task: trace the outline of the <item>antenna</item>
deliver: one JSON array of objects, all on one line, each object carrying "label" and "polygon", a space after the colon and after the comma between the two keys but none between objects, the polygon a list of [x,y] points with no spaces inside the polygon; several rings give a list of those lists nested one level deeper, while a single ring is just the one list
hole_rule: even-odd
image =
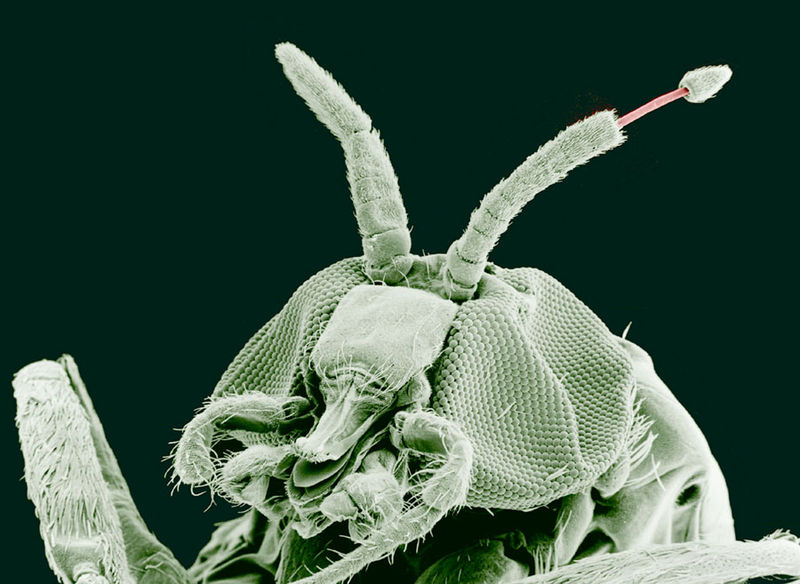
[{"label": "antenna", "polygon": [[448,249],[445,270],[445,283],[451,298],[457,300],[468,300],[474,295],[491,251],[512,220],[535,195],[551,185],[561,180],[574,168],[623,143],[626,139],[621,130],[624,126],[654,110],[681,97],[693,103],[701,103],[713,97],[730,78],[732,73],[727,64],[697,68],[685,74],[677,89],[656,98],[620,118],[611,110],[598,112],[570,126],[540,148],[486,195],[471,216],[466,230]]},{"label": "antenna", "polygon": [[657,109],[682,97],[692,103],[702,103],[716,95],[716,94],[732,76],[732,70],[726,65],[716,65],[703,67],[687,72],[679,83],[679,87],[652,100],[623,116],[617,120],[617,126],[621,128]]}]

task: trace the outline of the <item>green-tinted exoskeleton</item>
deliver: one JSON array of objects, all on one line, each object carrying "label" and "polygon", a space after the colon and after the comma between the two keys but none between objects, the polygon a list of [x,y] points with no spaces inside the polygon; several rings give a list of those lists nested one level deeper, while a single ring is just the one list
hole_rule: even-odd
[{"label": "green-tinted exoskeleton", "polygon": [[[399,188],[387,154],[370,119],[328,74],[293,45],[281,44],[276,53],[296,91],[341,142],[365,255],[340,261],[307,280],[273,319],[252,337],[222,377],[207,404],[185,428],[174,454],[175,479],[190,485],[205,485],[231,501],[253,508],[248,514],[221,527],[188,573],[175,568],[175,581],[332,583],[347,579],[439,528],[460,537],[457,545],[431,543],[405,555],[404,575],[421,583],[443,582],[457,569],[459,582],[627,582],[637,578],[663,582],[726,582],[751,575],[800,572],[800,545],[788,534],[751,544],[736,543],[724,479],[699,429],[656,375],[646,353],[628,341],[612,335],[599,319],[556,280],[533,268],[503,269],[488,262],[488,255],[512,219],[533,196],[581,164],[625,141],[620,127],[632,119],[605,110],[576,123],[543,146],[483,199],[462,236],[443,254],[414,256]],[[51,554],[51,564],[69,580],[79,564],[82,576],[126,580],[114,574],[143,565],[136,556],[115,563],[80,549]],[[699,102],[713,95],[731,74],[725,66],[688,73],[675,95]],[[39,370],[32,365],[17,377],[23,450],[43,441],[27,433]],[[129,514],[117,504],[108,547],[131,542]],[[95,428],[93,438],[103,468],[113,458]],[[31,473],[32,498],[48,502],[47,488]],[[222,441],[240,445],[219,453],[214,447]],[[61,541],[42,531],[51,548]]]}]

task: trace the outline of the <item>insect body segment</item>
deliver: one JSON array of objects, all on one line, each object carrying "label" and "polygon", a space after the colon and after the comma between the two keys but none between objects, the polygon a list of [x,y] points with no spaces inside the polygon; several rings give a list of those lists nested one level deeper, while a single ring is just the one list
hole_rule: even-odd
[{"label": "insect body segment", "polygon": [[[483,508],[528,511],[597,486],[611,495],[620,489],[649,446],[635,413],[636,389],[629,356],[598,318],[557,281],[534,269],[505,270],[488,264],[488,255],[513,218],[539,191],[564,178],[570,170],[625,141],[614,112],[604,110],[573,125],[543,146],[485,197],[463,234],[446,253],[422,257],[411,254],[406,218],[394,173],[371,121],[326,71],[294,46],[282,43],[275,51],[295,89],[342,144],[365,254],[363,260],[346,260],[315,276],[295,294],[283,312],[254,337],[224,375],[214,400],[240,387],[268,393],[280,401],[302,396],[312,402],[313,427],[287,445],[291,454],[279,465],[273,451],[247,496],[265,496],[269,479],[283,480],[290,507],[284,507],[295,530],[304,538],[313,538],[338,522],[347,522],[350,537],[361,545],[309,579],[315,581],[344,577],[428,532],[451,508],[464,504]],[[232,463],[249,459],[245,453],[222,463],[223,475]],[[375,466],[376,457],[392,463]]]},{"label": "insect body segment", "polygon": [[[227,583],[239,576],[284,584],[328,584],[359,576],[363,570],[396,553],[416,584],[442,582],[456,565],[461,583],[613,583],[653,576],[638,549],[656,549],[667,582],[681,581],[680,558],[699,563],[729,554],[736,547],[725,481],[698,427],[658,378],[645,351],[611,333],[588,307],[553,278],[534,268],[503,269],[487,258],[512,219],[533,197],[574,168],[625,142],[621,127],[676,96],[704,102],[731,76],[725,66],[690,71],[678,90],[618,120],[614,111],[601,111],[573,125],[548,142],[485,196],[462,235],[442,254],[415,256],[396,176],[372,121],[330,75],[296,47],[284,42],[275,52],[294,88],[342,144],[364,255],[339,261],[308,279],[292,296],[282,310],[250,339],[222,376],[207,404],[185,427],[174,453],[174,479],[193,486],[204,485],[232,502],[253,508],[248,514],[221,526],[185,576],[200,584]],[[727,575],[768,574],[777,564],[800,576],[800,545],[784,536],[741,546],[757,569],[737,565]],[[25,455],[50,444],[45,436],[28,440],[28,421],[37,415],[28,394],[20,390],[20,427]],[[95,556],[81,564],[83,549],[70,550],[66,563],[55,557],[48,549],[55,570],[87,565],[99,573],[105,560]],[[29,483],[39,485],[42,468],[27,460]],[[708,540],[708,549],[681,543]],[[415,553],[401,550],[416,541]]]}]

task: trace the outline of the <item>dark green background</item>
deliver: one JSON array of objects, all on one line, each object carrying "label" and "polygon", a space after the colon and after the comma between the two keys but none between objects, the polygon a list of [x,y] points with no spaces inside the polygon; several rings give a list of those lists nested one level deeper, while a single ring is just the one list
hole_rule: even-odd
[{"label": "dark green background", "polygon": [[[361,253],[339,146],[294,94],[271,53],[276,42],[292,40],[330,70],[374,119],[392,156],[413,228],[414,251],[443,252],[462,230],[481,196],[539,146],[570,123],[600,108],[615,107],[623,113],[674,87],[685,71],[704,64],[729,63],[735,76],[719,97],[702,106],[679,102],[630,126],[628,144],[592,162],[537,198],[514,223],[491,256],[499,266],[536,266],[555,276],[590,306],[617,335],[633,320],[630,338],[653,354],[658,371],[703,429],[728,479],[739,538],[758,538],[781,526],[800,532],[797,453],[798,412],[795,190],[789,179],[792,129],[779,112],[797,83],[785,75],[789,42],[776,23],[732,7],[708,12],[643,6],[633,14],[617,5],[568,6],[556,11],[488,4],[479,9],[402,7],[276,9],[268,4],[129,6],[37,6],[5,18],[13,38],[6,119],[12,153],[5,158],[12,181],[3,194],[4,345],[0,370],[7,380],[27,362],[68,352],[76,357],[142,514],[159,537],[189,564],[217,521],[233,514],[223,501],[204,514],[209,499],[182,490],[170,497],[162,458],[237,351],[309,275],[341,258]],[[50,582],[31,504],[26,501],[14,428],[10,385],[2,401],[6,520],[15,562],[33,582]]]}]

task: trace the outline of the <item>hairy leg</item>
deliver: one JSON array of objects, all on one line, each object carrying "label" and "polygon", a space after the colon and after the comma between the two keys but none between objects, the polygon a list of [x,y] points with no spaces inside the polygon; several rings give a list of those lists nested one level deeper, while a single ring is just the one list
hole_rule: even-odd
[{"label": "hairy leg", "polygon": [[457,425],[431,412],[399,412],[395,418],[396,431],[393,431],[393,441],[398,448],[420,458],[424,463],[419,473],[419,495],[424,503],[431,508],[445,511],[465,502],[468,488],[472,462],[472,446]]},{"label": "hairy leg", "polygon": [[292,423],[303,416],[311,408],[308,400],[299,396],[273,396],[255,392],[218,398],[212,401],[186,425],[174,453],[174,476],[182,483],[192,485],[205,484],[214,485],[217,480],[217,466],[212,450],[213,445],[223,436],[258,439],[277,445],[290,443],[297,437],[290,427]]},{"label": "hairy leg", "polygon": [[759,541],[712,543],[708,542],[690,542],[652,546],[648,548],[595,556],[577,561],[551,572],[517,580],[514,584],[627,584],[722,584],[744,581],[753,578],[781,575],[800,578],[800,541],[792,535],[780,532]]},{"label": "hairy leg", "polygon": [[270,478],[281,475],[288,460],[293,459],[292,448],[290,444],[275,446],[263,444],[256,444],[228,459],[221,469],[218,485],[223,494],[236,503],[255,507],[266,516],[274,521],[285,513],[275,507],[282,506],[274,502],[267,503],[266,499]]},{"label": "hairy leg", "polygon": [[147,528],[136,507],[72,358],[66,355],[57,362],[41,361],[27,366],[17,373],[13,383],[18,406],[17,421],[25,463],[29,497],[35,504],[41,523],[41,532],[51,569],[61,580],[83,584],[147,584],[151,583],[188,584],[188,576],[169,550],[159,542]]}]

